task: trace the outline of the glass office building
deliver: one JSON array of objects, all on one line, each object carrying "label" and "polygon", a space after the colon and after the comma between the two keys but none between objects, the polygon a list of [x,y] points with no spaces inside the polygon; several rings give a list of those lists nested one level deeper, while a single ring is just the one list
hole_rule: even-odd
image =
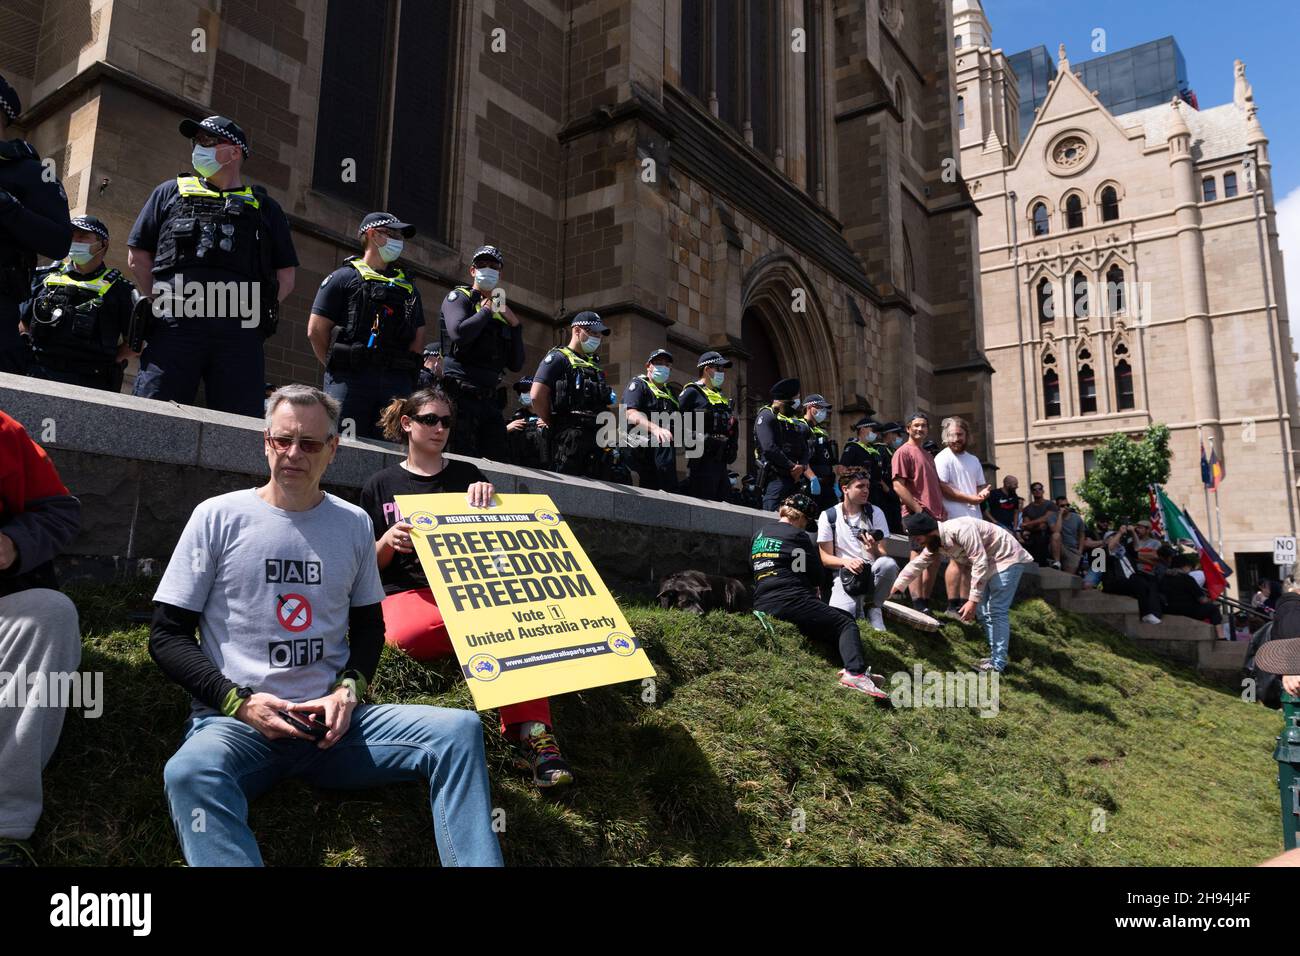
[{"label": "glass office building", "polygon": [[[1174,38],[1168,36],[1163,38],[1089,60],[1071,64],[1071,68],[1081,75],[1082,81],[1115,116],[1168,102],[1177,95],[1196,107],[1195,97],[1188,86],[1185,60]],[[1026,135],[1056,73],[1056,59],[1049,55],[1045,46],[1040,45],[1007,57],[1019,81],[1021,138]]]}]

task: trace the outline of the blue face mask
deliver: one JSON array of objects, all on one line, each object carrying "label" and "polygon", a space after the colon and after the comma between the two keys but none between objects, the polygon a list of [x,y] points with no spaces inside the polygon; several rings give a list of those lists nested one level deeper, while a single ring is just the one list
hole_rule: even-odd
[{"label": "blue face mask", "polygon": [[720,387],[724,384],[725,378],[725,373],[721,372],[715,372],[711,374],[710,379],[712,385],[715,389]]},{"label": "blue face mask", "polygon": [[599,350],[600,344],[600,337],[596,335],[589,335],[582,341],[581,346],[584,352],[588,354],[592,354]]},{"label": "blue face mask", "polygon": [[651,367],[651,380],[656,384],[663,384],[668,381],[672,370],[667,366],[655,365]]},{"label": "blue face mask", "polygon": [[819,409],[815,414],[815,421],[820,424],[824,422],[828,416],[828,412],[824,409]]},{"label": "blue face mask", "polygon": [[220,163],[216,158],[216,146],[204,146],[194,145],[192,152],[192,167],[202,178],[209,178],[221,170],[225,164]]},{"label": "blue face mask", "polygon": [[529,392],[519,393],[518,399],[521,406],[526,407],[530,406],[532,402],[531,394]]}]

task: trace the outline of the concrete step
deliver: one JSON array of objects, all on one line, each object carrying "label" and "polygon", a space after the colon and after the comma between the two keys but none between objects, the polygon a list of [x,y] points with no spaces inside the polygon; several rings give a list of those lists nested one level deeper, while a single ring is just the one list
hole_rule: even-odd
[{"label": "concrete step", "polygon": [[1247,641],[1227,641],[1219,640],[1211,644],[1203,644],[1199,646],[1199,664],[1202,669],[1213,670],[1234,670],[1239,672],[1244,665],[1249,645]]},{"label": "concrete step", "polygon": [[1217,638],[1215,631],[1210,625],[1184,618],[1170,616],[1163,617],[1161,624],[1152,624],[1137,620],[1126,629],[1129,636],[1141,639],[1167,641],[1183,641],[1196,644],[1207,642],[1214,642]]},{"label": "concrete step", "polygon": [[1072,612],[1089,615],[1104,614],[1136,614],[1139,607],[1135,598],[1104,593],[1095,590],[1061,591],[1061,607]]},{"label": "concrete step", "polygon": [[1050,568],[1037,568],[1040,586],[1045,591],[1074,591],[1082,589],[1082,580],[1079,576],[1070,574]]},{"label": "concrete step", "polygon": [[1160,657],[1192,667],[1196,667],[1199,663],[1198,645],[1195,641],[1179,640],[1169,640],[1156,638],[1134,637],[1134,643],[1143,649]]}]

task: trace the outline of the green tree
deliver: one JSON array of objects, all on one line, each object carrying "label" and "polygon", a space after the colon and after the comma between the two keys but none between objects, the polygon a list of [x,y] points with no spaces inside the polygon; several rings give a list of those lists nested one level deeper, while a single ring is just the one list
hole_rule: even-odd
[{"label": "green tree", "polygon": [[1116,522],[1131,521],[1149,514],[1148,485],[1165,484],[1170,474],[1169,428],[1162,424],[1155,424],[1148,427],[1141,437],[1135,439],[1121,433],[1112,435],[1095,451],[1095,465],[1085,480],[1075,485],[1075,492],[1087,504],[1092,517],[1107,516]]}]

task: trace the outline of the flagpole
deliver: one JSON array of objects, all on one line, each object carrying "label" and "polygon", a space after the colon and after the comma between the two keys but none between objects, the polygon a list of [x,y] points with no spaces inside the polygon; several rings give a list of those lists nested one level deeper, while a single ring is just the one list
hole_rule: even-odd
[{"label": "flagpole", "polygon": [[[1202,482],[1205,499],[1206,515],[1207,526],[1212,526],[1209,496],[1209,487],[1204,480],[1204,474],[1202,474]],[[1198,428],[1198,443],[1202,452],[1202,457],[1204,454],[1204,439],[1199,425]]]}]

